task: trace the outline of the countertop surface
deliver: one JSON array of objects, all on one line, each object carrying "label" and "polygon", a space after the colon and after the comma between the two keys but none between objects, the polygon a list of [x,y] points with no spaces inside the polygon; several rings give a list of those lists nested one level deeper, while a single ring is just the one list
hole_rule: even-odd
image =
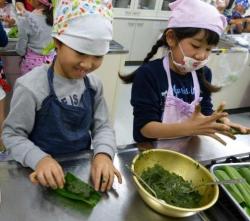
[{"label": "countertop surface", "polygon": [[[169,147],[164,149],[169,149],[180,152],[189,156],[193,158],[198,161],[204,165],[208,165],[215,161],[219,162],[230,156],[235,156],[242,157],[250,154],[250,135],[236,135],[237,139],[233,140],[225,136],[221,135],[220,136],[228,145],[223,145],[217,141],[209,137],[205,136],[195,136],[187,141],[180,142],[177,144],[172,145],[173,147]],[[124,151],[127,149],[136,148],[137,144],[129,144],[131,145],[118,146],[118,151]],[[143,144],[145,145],[140,145],[140,149],[154,148],[154,146],[150,144]]]},{"label": "countertop surface", "polygon": [[[176,220],[175,218],[165,217],[155,212],[146,205],[140,197],[136,190],[131,176],[125,167],[125,164],[130,164],[134,156],[141,150],[152,148],[148,144],[138,147],[135,143],[130,145],[122,146],[118,147],[118,153],[115,158],[114,163],[117,168],[121,171],[123,178],[123,182],[121,185],[115,182],[113,188],[109,193],[103,194],[102,200],[92,209],[83,204],[75,203],[56,195],[51,191],[45,188],[31,184],[27,178],[31,170],[23,167],[2,154],[0,165],[0,187],[2,194],[2,200],[0,207],[1,220],[6,221],[13,220],[38,221],[42,220],[51,221],[74,221],[87,220],[92,221],[101,220],[128,221],[148,220],[146,221]],[[190,156],[199,161],[204,165],[208,164],[213,160],[219,160],[229,156],[244,156],[249,155],[250,149],[250,135],[237,136],[237,140],[232,141],[228,138],[224,138],[229,145],[225,146],[209,138],[203,137],[194,137],[188,142],[170,149],[177,150]],[[67,158],[58,158],[65,171],[70,171],[86,181],[89,181],[90,159],[93,151],[86,151],[76,156],[67,156]],[[198,214],[190,217],[178,219],[180,221],[195,221],[202,220]]]},{"label": "countertop surface", "polygon": [[[119,169],[123,176],[123,184],[114,183],[112,190],[108,193],[103,194],[101,201],[92,209],[81,203],[74,202],[57,195],[50,190],[42,187],[31,184],[27,178],[31,171],[12,161],[6,162],[0,162],[0,187],[2,194],[2,200],[0,207],[1,220],[6,221],[14,221],[18,220],[23,221],[83,221],[83,220],[94,221],[100,220],[105,221],[136,221],[140,220],[155,221],[168,221],[176,219],[158,214],[148,207],[140,197],[135,188],[132,177],[124,166],[126,164],[130,164],[131,160],[139,151],[135,149],[129,149],[118,154],[115,159],[115,166]],[[87,182],[89,178],[90,163],[91,153],[86,153],[75,159],[60,162],[66,172],[69,170]],[[187,218],[177,219],[180,221],[200,221],[198,214]]]}]

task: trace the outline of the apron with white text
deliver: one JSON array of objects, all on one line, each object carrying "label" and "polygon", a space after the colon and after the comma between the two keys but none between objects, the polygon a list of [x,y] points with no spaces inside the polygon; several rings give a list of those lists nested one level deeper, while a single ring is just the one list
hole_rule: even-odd
[{"label": "apron with white text", "polygon": [[[165,71],[167,75],[168,83],[168,91],[166,96],[165,101],[164,111],[162,117],[162,123],[166,123],[168,124],[181,122],[187,119],[191,116],[195,109],[195,106],[201,101],[200,94],[200,88],[198,79],[195,71],[192,72],[192,74],[194,89],[195,96],[193,101],[190,104],[175,96],[173,91],[170,72],[169,64],[169,60],[167,56],[163,59],[163,64]],[[191,137],[179,137],[181,138],[165,139],[160,139],[154,143],[155,148],[156,147],[172,149],[177,151],[181,150],[183,146],[187,143],[190,138]]]}]

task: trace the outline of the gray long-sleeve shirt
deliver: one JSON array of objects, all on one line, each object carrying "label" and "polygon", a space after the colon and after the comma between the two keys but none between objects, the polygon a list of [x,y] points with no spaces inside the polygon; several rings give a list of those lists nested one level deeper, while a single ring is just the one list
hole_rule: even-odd
[{"label": "gray long-sleeve shirt", "polygon": [[35,52],[41,55],[43,54],[42,52],[44,48],[48,46],[48,45],[52,40],[51,34],[52,28],[52,27],[47,24],[46,21],[46,17],[43,15],[37,14],[33,12],[26,12],[24,16],[19,16],[18,19],[17,23],[19,36],[18,41],[16,45],[16,50],[18,54],[22,56],[26,54],[27,48],[29,48]]},{"label": "gray long-sleeve shirt", "polygon": [[[22,77],[18,78],[16,82],[11,102],[10,111],[4,123],[2,135],[3,141],[7,149],[9,149],[14,159],[23,165],[35,169],[38,162],[40,160],[48,154],[44,152],[30,140],[29,141],[28,137],[32,130],[34,125],[36,113],[41,107],[43,101],[49,94],[49,88],[47,76],[48,65],[44,65],[34,69]],[[94,149],[94,154],[101,153],[107,153],[112,159],[114,156],[116,146],[114,132],[110,124],[106,103],[103,94],[103,89],[102,84],[98,77],[93,72],[88,75],[91,87],[96,91],[94,102],[94,119],[93,128],[91,132],[92,141],[92,145]],[[78,101],[80,101],[81,95],[84,91],[85,87],[83,79],[67,79],[55,73],[53,83],[55,92],[59,100],[70,105],[78,105]]]}]

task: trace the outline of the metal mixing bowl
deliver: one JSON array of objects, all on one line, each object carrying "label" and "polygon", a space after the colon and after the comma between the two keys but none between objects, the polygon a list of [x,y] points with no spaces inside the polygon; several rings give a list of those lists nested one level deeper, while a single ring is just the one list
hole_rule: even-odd
[{"label": "metal mixing bowl", "polygon": [[[203,166],[198,162],[187,156],[183,154],[174,151],[159,149],[151,149],[153,150],[148,150],[135,156],[131,165],[131,169],[141,176],[142,172],[148,168],[148,167],[152,167],[156,164],[160,164],[163,168],[171,172],[173,172],[183,177],[184,180],[191,181],[194,186],[205,182],[215,181],[215,179],[209,171]],[[202,195],[202,199],[199,207],[193,208],[183,208],[174,206],[166,203],[156,198],[148,192],[138,180],[134,175],[133,179],[136,185],[138,191],[140,195],[145,202],[149,206],[153,209],[162,214],[167,215],[173,217],[185,217],[193,215],[198,212],[207,209],[212,206],[218,200],[219,190],[218,185],[206,186],[199,189],[200,194]]]}]

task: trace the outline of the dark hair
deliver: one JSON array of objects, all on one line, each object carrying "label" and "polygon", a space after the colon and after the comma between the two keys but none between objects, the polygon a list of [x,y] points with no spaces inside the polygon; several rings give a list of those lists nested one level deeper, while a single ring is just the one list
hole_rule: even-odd
[{"label": "dark hair", "polygon": [[[174,32],[177,41],[180,41],[186,38],[189,38],[194,36],[200,32],[200,31],[205,30],[205,37],[207,41],[208,45],[217,45],[219,41],[219,36],[217,33],[207,29],[195,28],[171,28]],[[168,48],[169,46],[167,45],[166,38],[166,33],[168,29],[166,29],[161,37],[152,48],[150,52],[147,55],[143,62],[143,64],[148,63],[152,57],[156,54],[159,48],[160,47],[164,46]],[[216,92],[220,90],[220,88],[212,85],[205,79],[203,68],[197,70],[198,77],[204,85],[208,90],[210,92]],[[124,76],[119,74],[119,76],[124,83],[132,83],[134,79],[135,75],[135,72],[132,73]]]},{"label": "dark hair", "polygon": [[225,8],[227,9],[231,9],[231,7],[232,7],[234,2],[236,1],[234,0],[230,0],[227,7]]},{"label": "dark hair", "polygon": [[[50,8],[49,6],[46,6],[43,12],[46,17],[46,23],[50,26],[54,25],[53,24],[53,7]],[[52,4],[51,0],[49,0],[49,4],[50,3]]]}]

